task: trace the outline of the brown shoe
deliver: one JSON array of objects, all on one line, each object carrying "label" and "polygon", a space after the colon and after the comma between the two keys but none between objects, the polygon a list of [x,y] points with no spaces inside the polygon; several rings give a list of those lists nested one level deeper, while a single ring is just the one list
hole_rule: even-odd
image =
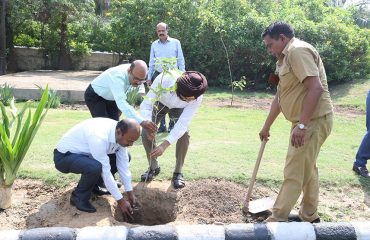
[{"label": "brown shoe", "polygon": [[362,167],[360,167],[353,165],[353,171],[357,174],[361,176],[366,178],[370,178],[370,175],[368,169],[367,170],[366,166]]}]

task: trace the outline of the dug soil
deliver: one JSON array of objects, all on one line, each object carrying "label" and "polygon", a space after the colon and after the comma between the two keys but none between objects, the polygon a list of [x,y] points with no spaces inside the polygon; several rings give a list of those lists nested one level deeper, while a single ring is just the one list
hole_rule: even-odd
[{"label": "dug soil", "polygon": [[[167,223],[174,224],[225,224],[234,223],[257,222],[262,221],[268,216],[268,212],[257,215],[243,215],[241,209],[247,190],[246,186],[220,179],[207,179],[187,182],[187,186],[180,190],[174,190],[169,181],[154,181],[148,184],[139,183],[135,187],[134,191],[141,204],[134,223],[122,222],[122,215],[117,210],[115,202],[111,196],[94,196],[91,202],[97,209],[97,213],[88,213],[82,212],[70,205],[69,200],[73,185],[62,188],[48,185],[40,181],[17,179],[13,186],[12,207],[0,212],[0,230],[62,226],[76,228],[91,226],[113,226],[120,225],[129,226],[163,224]],[[319,212],[323,220],[334,221],[369,220],[370,212],[370,197],[361,188],[349,187],[345,189],[331,189],[323,187],[321,191]],[[256,184],[256,189],[252,200],[269,196],[274,199],[278,190]]]}]

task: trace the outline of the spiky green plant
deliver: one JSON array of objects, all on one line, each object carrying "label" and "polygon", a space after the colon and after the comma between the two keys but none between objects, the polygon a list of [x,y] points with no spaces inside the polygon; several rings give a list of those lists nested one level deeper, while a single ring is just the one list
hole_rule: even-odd
[{"label": "spiky green plant", "polygon": [[[1,116],[0,136],[0,208],[4,209],[10,207],[11,198],[10,189],[17,176],[17,172],[45,116],[53,100],[47,101],[49,100],[48,89],[48,85],[44,91],[35,111],[32,113],[30,105],[32,105],[30,101],[26,102],[26,103],[20,112],[18,112],[14,104],[14,98],[10,104],[10,111],[12,119],[8,118],[7,110],[2,102],[0,102]],[[1,193],[3,189],[7,190],[7,193]]]},{"label": "spiky green plant", "polygon": [[140,102],[140,98],[142,98],[140,94],[139,95],[140,87],[130,87],[126,94],[127,98],[126,100],[128,104],[129,104],[134,107],[140,104],[137,104]]},{"label": "spiky green plant", "polygon": [[9,106],[10,104],[10,103],[14,97],[13,90],[14,90],[13,87],[6,83],[0,86],[0,102],[2,102],[5,106]]}]

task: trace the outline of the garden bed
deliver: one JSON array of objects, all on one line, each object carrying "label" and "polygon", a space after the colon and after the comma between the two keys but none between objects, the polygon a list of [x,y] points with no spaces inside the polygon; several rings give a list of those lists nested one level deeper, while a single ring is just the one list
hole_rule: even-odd
[{"label": "garden bed", "polygon": [[[130,224],[124,222],[116,210],[115,200],[110,196],[93,197],[92,203],[97,209],[97,213],[87,213],[79,211],[69,204],[69,197],[74,185],[63,188],[48,185],[40,181],[17,179],[13,187],[13,204],[10,209],[0,212],[0,230],[11,229],[18,229],[61,226],[79,228],[90,226],[105,226],[126,225],[124,226],[163,224],[167,223],[182,224],[224,224],[262,221],[267,217],[266,213],[255,216],[250,215],[244,216],[241,212],[240,208],[245,196],[247,188],[243,185],[220,179],[207,179],[187,182],[187,186],[181,190],[176,190],[172,188],[169,181],[155,181],[145,185],[141,183],[137,184],[134,191],[141,203],[141,208],[135,223]],[[335,221],[368,220],[370,215],[369,196],[364,196],[364,191],[359,187],[352,186],[344,189],[328,188],[322,188],[321,192],[319,213],[324,221]],[[278,189],[271,189],[258,184],[253,198],[260,198],[268,196],[275,198]]]}]

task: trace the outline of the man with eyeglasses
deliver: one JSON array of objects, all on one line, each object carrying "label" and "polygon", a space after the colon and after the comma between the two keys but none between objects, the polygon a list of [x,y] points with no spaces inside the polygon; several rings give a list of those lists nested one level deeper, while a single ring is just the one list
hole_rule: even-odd
[{"label": "man with eyeglasses", "polygon": [[[130,86],[136,87],[142,85],[146,80],[148,68],[145,62],[141,60],[136,60],[129,64],[124,64],[109,68],[92,81],[85,92],[85,101],[93,118],[98,117],[103,117],[112,119],[118,121],[119,119],[120,111],[124,114],[126,118],[133,118],[148,132],[153,133],[157,131],[157,127],[151,120],[145,120],[138,114],[132,106],[127,103],[127,92],[130,88]],[[94,188],[94,192],[99,195],[106,194],[110,194],[104,187],[102,179],[98,183],[99,187]],[[116,158],[115,154],[111,154],[110,156],[111,171],[113,175],[117,172],[116,162]]]},{"label": "man with eyeglasses", "polygon": [[[169,145],[176,143],[176,164],[172,180],[174,188],[181,188],[185,187],[185,180],[182,174],[182,169],[189,144],[189,139],[188,128],[191,121],[199,107],[202,101],[204,93],[208,88],[207,80],[203,74],[195,71],[187,71],[182,74],[173,70],[169,74],[161,75],[155,79],[152,85],[152,89],[148,92],[147,97],[140,105],[141,114],[147,121],[151,120],[157,124],[167,113],[171,113],[174,117],[175,124],[168,136],[160,145],[156,146],[155,139],[155,133],[143,129],[142,134],[142,139],[149,163],[150,168],[140,177],[142,181],[149,181],[159,174],[160,169],[157,158],[162,155]],[[173,88],[176,83],[176,90],[172,91],[167,91],[158,96],[155,90],[160,82],[162,88]]]}]

